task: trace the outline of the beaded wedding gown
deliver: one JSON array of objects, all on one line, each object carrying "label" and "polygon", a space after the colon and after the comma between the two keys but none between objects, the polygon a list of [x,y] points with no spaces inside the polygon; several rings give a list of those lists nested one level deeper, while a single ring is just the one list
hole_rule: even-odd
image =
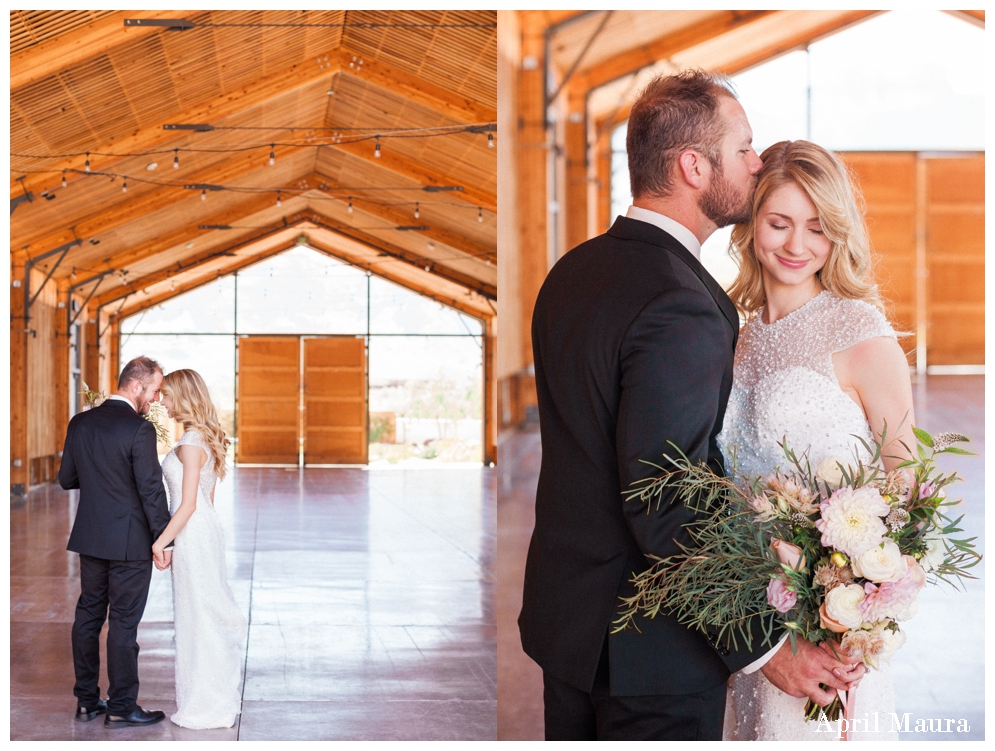
[{"label": "beaded wedding gown", "polygon": [[[861,301],[843,299],[825,290],[797,310],[770,325],[762,322],[762,311],[743,327],[736,350],[733,385],[723,426],[718,439],[728,465],[734,452],[741,474],[769,474],[778,466],[788,465],[779,443],[785,439],[797,456],[806,450],[813,469],[823,458],[836,457],[855,463],[857,457],[869,458],[856,437],[871,442],[872,433],[862,408],[838,386],[831,355],[872,337],[897,337],[884,316],[874,307]],[[829,733],[826,723],[804,722],[805,698],[795,698],[776,689],[759,670],[749,674],[738,672],[730,678],[723,737],[727,740],[837,740],[836,722]],[[897,740],[890,715],[896,710],[891,667],[883,663],[880,670],[869,669],[857,689],[854,718],[861,721],[850,737],[855,740]]]},{"label": "beaded wedding gown", "polygon": [[[236,603],[227,581],[224,540],[220,520],[211,501],[211,492],[217,480],[212,461],[208,461],[201,470],[196,509],[175,539],[171,568],[173,591],[175,641],[175,683],[177,710],[170,718],[176,725],[197,729],[231,727],[240,711],[241,699],[239,688],[247,623]],[[181,502],[183,466],[176,454],[176,448],[182,445],[197,445],[210,455],[198,432],[190,430],[186,432],[161,463],[169,497],[171,514],[175,514]]]}]

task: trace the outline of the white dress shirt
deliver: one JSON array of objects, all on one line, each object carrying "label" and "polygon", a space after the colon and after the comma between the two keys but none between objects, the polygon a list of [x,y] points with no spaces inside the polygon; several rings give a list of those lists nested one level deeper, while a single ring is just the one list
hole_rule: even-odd
[{"label": "white dress shirt", "polygon": [[698,240],[692,232],[680,223],[664,215],[654,211],[630,205],[626,213],[626,217],[652,224],[660,228],[678,240],[696,259],[700,261],[701,246]]},{"label": "white dress shirt", "polygon": [[[678,240],[696,259],[700,261],[701,245],[693,233],[683,225],[669,217],[654,211],[630,205],[626,213],[626,217],[651,224],[660,228]],[[771,659],[787,638],[786,632],[777,644],[760,658],[743,668],[742,672],[748,674],[757,671]]]}]

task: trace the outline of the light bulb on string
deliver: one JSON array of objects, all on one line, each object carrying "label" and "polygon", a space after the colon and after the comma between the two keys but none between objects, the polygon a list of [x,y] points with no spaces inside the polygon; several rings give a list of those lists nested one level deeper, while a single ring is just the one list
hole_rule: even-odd
[{"label": "light bulb on string", "polygon": [[275,144],[271,144],[271,150],[269,156],[269,165],[272,166],[275,164]]},{"label": "light bulb on string", "polygon": [[277,206],[280,207],[282,206],[281,192],[279,191],[278,190]]},{"label": "light bulb on string", "polygon": [[206,189],[203,189],[201,195],[201,199],[202,201],[206,201]]},{"label": "light bulb on string", "polygon": [[377,138],[375,149],[374,155],[376,159],[381,157],[380,137],[379,135],[375,137]]},{"label": "light bulb on string", "polygon": [[416,207],[414,213],[414,217],[417,218],[415,219],[420,218],[420,213],[419,204],[420,203],[416,202]]},{"label": "light bulb on string", "polygon": [[488,148],[494,148],[495,143],[494,140],[493,133],[489,132],[488,135]]},{"label": "light bulb on string", "polygon": [[481,207],[478,207],[478,223],[482,223],[483,222],[482,209]]},{"label": "light bulb on string", "polygon": [[127,182],[125,179],[123,182],[122,189],[122,193],[127,193]]},{"label": "light bulb on string", "polygon": [[89,173],[91,171],[90,169],[89,152],[87,152],[86,155],[85,168],[85,172]]},{"label": "light bulb on string", "polygon": [[66,176],[66,170],[62,170],[62,174],[61,184],[64,189],[67,185]]},{"label": "light bulb on string", "polygon": [[178,169],[180,165],[179,164],[178,153],[178,149],[174,149],[173,169]]},{"label": "light bulb on string", "polygon": [[347,212],[350,214],[354,213],[353,212],[353,206],[351,196],[350,196],[348,200]]}]

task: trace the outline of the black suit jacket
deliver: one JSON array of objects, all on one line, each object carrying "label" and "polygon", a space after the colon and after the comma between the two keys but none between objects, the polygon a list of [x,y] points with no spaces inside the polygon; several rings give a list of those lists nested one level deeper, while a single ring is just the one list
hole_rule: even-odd
[{"label": "black suit jacket", "polygon": [[168,503],[156,450],[155,427],[125,402],[109,399],[99,406],[76,415],[69,424],[59,474],[60,485],[65,489],[80,489],[78,507],[67,550],[108,560],[152,560],[151,546],[169,523]]},{"label": "black suit jacket", "polygon": [[[716,471],[724,471],[717,443],[731,386],[739,320],[734,305],[697,259],[674,238],[652,224],[621,217],[607,233],[576,247],[555,264],[540,290],[534,312],[532,331],[542,448],[542,459],[536,499],[536,521],[527,559],[520,626],[523,648],[546,672],[584,691],[591,690],[606,633],[618,614],[619,596],[632,593],[631,576],[648,568],[647,553],[663,556],[679,553],[676,541],[690,542],[682,526],[694,517],[680,502],[662,504],[659,511],[621,497],[633,481],[660,473],[639,460],[662,462],[661,454],[675,455],[667,441],[673,441],[694,461],[707,460]],[[694,693],[717,685],[767,651],[754,641],[755,653],[716,650],[704,635],[680,625],[674,617],[659,615],[654,619],[638,618],[640,633],[630,629],[609,638],[610,691],[621,696]]]}]

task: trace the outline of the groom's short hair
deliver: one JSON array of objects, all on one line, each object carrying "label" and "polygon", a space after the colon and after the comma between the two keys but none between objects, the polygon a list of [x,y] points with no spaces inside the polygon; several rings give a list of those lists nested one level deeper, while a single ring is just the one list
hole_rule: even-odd
[{"label": "groom's short hair", "polygon": [[121,372],[118,383],[118,390],[124,388],[133,381],[138,381],[143,387],[147,387],[152,380],[156,372],[163,373],[162,367],[158,362],[151,358],[144,356],[140,356],[129,361],[125,366]]},{"label": "groom's short hair", "polygon": [[716,168],[721,162],[720,144],[726,130],[718,112],[721,96],[736,97],[726,76],[692,68],[675,75],[658,77],[647,86],[631,109],[626,140],[631,192],[634,198],[667,195],[673,188],[675,167],[679,154],[688,149],[700,151]]}]

